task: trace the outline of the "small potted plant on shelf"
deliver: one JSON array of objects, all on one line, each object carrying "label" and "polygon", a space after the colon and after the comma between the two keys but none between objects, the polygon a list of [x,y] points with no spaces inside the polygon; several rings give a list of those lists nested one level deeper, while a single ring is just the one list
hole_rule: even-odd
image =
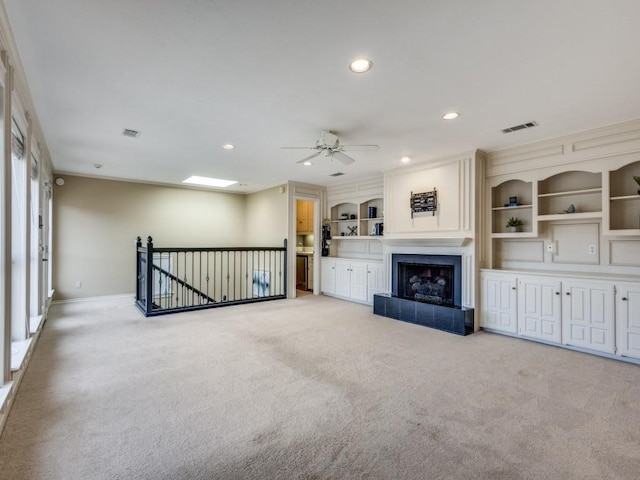
[{"label": "small potted plant on shelf", "polygon": [[506,223],[506,227],[508,232],[517,232],[521,229],[519,228],[524,225],[524,222],[520,219],[516,217],[510,217]]},{"label": "small potted plant on shelf", "polygon": [[[638,185],[639,187],[640,185],[640,176],[633,176],[633,177],[635,181]],[[636,192],[640,195],[640,189]]]}]

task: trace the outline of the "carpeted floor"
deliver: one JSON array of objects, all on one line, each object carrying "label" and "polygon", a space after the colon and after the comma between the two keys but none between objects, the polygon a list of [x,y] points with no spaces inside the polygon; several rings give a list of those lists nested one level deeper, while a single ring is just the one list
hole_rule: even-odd
[{"label": "carpeted floor", "polygon": [[127,298],[53,306],[0,441],[0,479],[137,479],[637,479],[640,475],[640,366],[486,333],[462,337],[373,315],[368,307],[324,297],[305,296],[301,298],[144,319]]}]

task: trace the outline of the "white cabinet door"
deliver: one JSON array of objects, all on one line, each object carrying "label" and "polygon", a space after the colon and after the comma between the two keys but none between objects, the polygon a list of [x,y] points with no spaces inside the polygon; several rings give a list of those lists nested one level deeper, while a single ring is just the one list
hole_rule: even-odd
[{"label": "white cabinet door", "polygon": [[364,262],[351,262],[350,267],[350,298],[357,301],[366,302],[367,300],[367,264]]},{"label": "white cabinet door", "polygon": [[323,293],[334,294],[335,292],[335,282],[336,278],[335,265],[335,260],[331,258],[326,257],[321,259],[321,290]]},{"label": "white cabinet door", "polygon": [[618,291],[616,299],[616,327],[618,331],[618,355],[640,358],[640,284],[618,284]]},{"label": "white cabinet door", "polygon": [[481,312],[482,326],[491,329],[516,334],[517,330],[517,280],[515,275],[511,275],[495,274],[487,272],[482,272],[482,308]]},{"label": "white cabinet door", "polygon": [[350,286],[351,279],[351,262],[347,260],[336,260],[335,265],[335,294],[344,297],[350,297],[351,285]]},{"label": "white cabinet door", "polygon": [[561,284],[559,280],[553,278],[539,277],[519,277],[517,294],[518,312],[518,333],[523,336],[557,343],[561,343]]},{"label": "white cabinet door", "polygon": [[373,296],[376,294],[385,292],[385,271],[382,263],[367,263],[367,273],[368,277],[367,282],[367,302],[373,305]]},{"label": "white cabinet door", "polygon": [[562,335],[564,344],[582,347],[609,353],[615,353],[614,316],[614,286],[605,282],[595,282],[563,281],[562,286]]}]

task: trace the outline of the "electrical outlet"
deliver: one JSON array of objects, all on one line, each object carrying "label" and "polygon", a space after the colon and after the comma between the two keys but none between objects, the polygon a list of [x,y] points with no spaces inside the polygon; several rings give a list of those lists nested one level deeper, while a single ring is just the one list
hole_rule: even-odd
[{"label": "electrical outlet", "polygon": [[80,281],[76,281],[75,286],[76,289],[80,289],[82,286],[82,282]]},{"label": "electrical outlet", "polygon": [[551,241],[547,243],[546,248],[547,253],[554,254],[555,252],[555,242],[553,241]]},{"label": "electrical outlet", "polygon": [[591,255],[596,255],[597,253],[597,249],[595,244],[590,244],[588,247],[588,253]]}]

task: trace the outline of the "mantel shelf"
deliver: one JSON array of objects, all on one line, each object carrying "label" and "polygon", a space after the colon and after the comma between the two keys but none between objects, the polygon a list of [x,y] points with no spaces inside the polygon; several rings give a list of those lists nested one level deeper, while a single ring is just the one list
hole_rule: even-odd
[{"label": "mantel shelf", "polygon": [[542,193],[538,194],[538,198],[563,196],[576,195],[596,193],[601,193],[603,188],[592,188],[590,189],[585,189],[579,190],[567,191],[548,193]]},{"label": "mantel shelf", "polygon": [[538,221],[545,221],[564,220],[581,219],[602,218],[602,211],[596,212],[587,212],[569,213],[555,214],[543,215],[539,215],[537,218]]},{"label": "mantel shelf", "polygon": [[473,238],[467,237],[442,237],[420,238],[397,237],[387,236],[380,237],[383,244],[393,246],[420,246],[441,247],[446,246],[459,247],[467,245]]}]

